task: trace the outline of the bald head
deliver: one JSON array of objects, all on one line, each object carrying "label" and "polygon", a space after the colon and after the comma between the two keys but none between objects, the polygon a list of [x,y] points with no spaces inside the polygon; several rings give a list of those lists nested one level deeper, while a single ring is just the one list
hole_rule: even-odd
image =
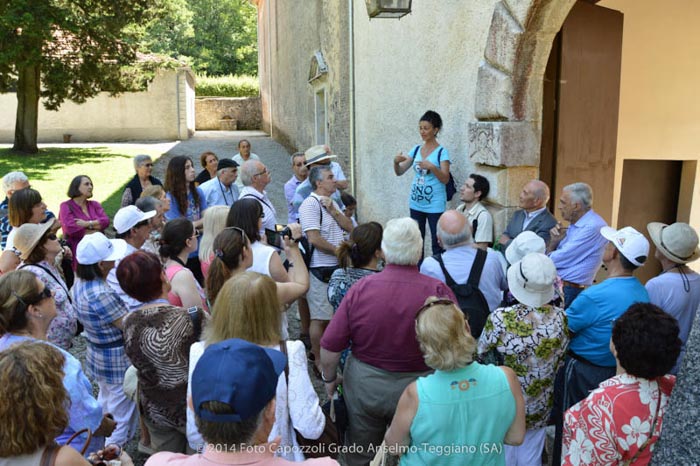
[{"label": "bald head", "polygon": [[448,210],[439,217],[437,229],[437,235],[441,244],[445,249],[449,249],[458,246],[471,243],[472,236],[470,227],[465,216],[455,210]]},{"label": "bald head", "polygon": [[550,196],[549,188],[547,184],[539,180],[533,179],[524,186],[519,198],[519,204],[521,208],[529,212],[541,209],[546,206]]}]

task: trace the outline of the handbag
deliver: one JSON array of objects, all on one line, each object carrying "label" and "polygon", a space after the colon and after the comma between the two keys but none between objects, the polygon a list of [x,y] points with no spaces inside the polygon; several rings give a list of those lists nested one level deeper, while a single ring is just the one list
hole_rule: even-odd
[{"label": "handbag", "polygon": [[[54,443],[54,444],[47,446],[44,451],[40,460],[39,466],[55,466],[55,462],[59,451],[61,447],[60,445]],[[88,427],[74,433],[66,442],[63,446],[68,446],[80,435],[87,432],[87,439],[83,447],[80,451],[80,455],[84,455],[92,439],[92,432]]]},{"label": "handbag", "polygon": [[[297,442],[302,449],[305,457],[310,458],[319,458],[329,456],[335,460],[338,456],[338,451],[337,446],[339,442],[338,430],[335,425],[330,415],[335,416],[334,404],[331,403],[329,413],[322,409],[325,419],[324,429],[318,439],[308,439],[304,437],[294,428],[296,436]],[[280,351],[287,357],[286,341],[280,341]],[[285,380],[287,384],[287,391],[289,386],[289,363],[285,367]]]}]

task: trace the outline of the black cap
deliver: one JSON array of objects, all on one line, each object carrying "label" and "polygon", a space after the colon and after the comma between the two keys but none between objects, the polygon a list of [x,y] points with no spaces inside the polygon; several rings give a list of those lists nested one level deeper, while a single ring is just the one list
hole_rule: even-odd
[{"label": "black cap", "polygon": [[237,162],[231,159],[227,158],[223,158],[218,160],[217,171],[226,168],[234,168],[239,166]]}]

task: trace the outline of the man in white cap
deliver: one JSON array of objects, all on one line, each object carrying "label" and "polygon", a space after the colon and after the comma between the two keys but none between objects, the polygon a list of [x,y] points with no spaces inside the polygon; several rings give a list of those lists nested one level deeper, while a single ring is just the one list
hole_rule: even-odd
[{"label": "man in white cap", "polygon": [[140,307],[142,303],[129,296],[121,289],[116,276],[116,270],[121,260],[128,255],[140,249],[149,237],[151,232],[150,219],[156,215],[157,211],[144,212],[134,205],[130,205],[120,209],[115,215],[113,225],[117,232],[117,238],[125,241],[127,245],[125,253],[115,261],[114,268],[108,273],[107,282],[112,289],[117,292],[130,311]]},{"label": "man in white cap", "polygon": [[[340,195],[340,191],[347,189],[348,183],[341,166],[336,162],[332,160],[338,157],[331,153],[330,148],[326,145],[318,145],[308,148],[304,154],[304,164],[308,170],[316,166],[328,166],[331,170],[336,181],[336,191],[331,197],[343,209],[343,204]],[[301,204],[311,193],[314,189],[308,179],[297,186],[292,202],[293,207],[298,209]]]},{"label": "man in white cap", "polygon": [[685,347],[700,301],[700,274],[695,273],[686,264],[700,258],[700,250],[698,246],[698,235],[690,225],[680,222],[669,225],[657,222],[647,224],[647,229],[651,239],[656,247],[655,258],[661,263],[662,271],[660,275],[648,281],[646,287],[650,301],[677,319],[680,329],[679,336],[682,342],[681,352],[671,372],[674,376],[678,371],[685,353]]},{"label": "man in white cap", "polygon": [[[641,233],[629,226],[618,230],[605,226],[600,229],[600,233],[608,242],[605,246],[602,259],[608,271],[608,276],[603,282],[582,291],[566,310],[569,329],[573,335],[565,362],[561,383],[563,411],[587,397],[590,391],[596,389],[599,383],[615,375],[617,366],[615,358],[610,349],[613,323],[620,316],[635,302],[649,302],[649,297],[645,288],[634,275],[634,271],[645,263],[649,252],[649,242]],[[560,455],[562,418],[563,412],[558,410],[559,406],[555,406],[556,433],[554,458],[557,462]]]}]

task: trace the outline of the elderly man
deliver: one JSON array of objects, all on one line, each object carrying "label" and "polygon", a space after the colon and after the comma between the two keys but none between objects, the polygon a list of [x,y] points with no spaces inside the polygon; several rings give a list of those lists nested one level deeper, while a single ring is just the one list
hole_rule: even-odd
[{"label": "elderly man", "polygon": [[698,246],[698,235],[690,225],[680,222],[669,225],[657,222],[648,223],[647,229],[650,237],[656,247],[655,256],[662,266],[662,274],[646,282],[646,289],[649,295],[650,302],[658,306],[677,320],[680,328],[679,336],[682,342],[681,352],[673,368],[670,373],[676,375],[685,354],[685,347],[700,301],[700,275],[689,268],[687,264],[700,258],[700,250]]},{"label": "elderly man", "polygon": [[556,225],[557,221],[547,209],[546,205],[550,197],[549,188],[545,183],[539,180],[530,180],[523,188],[519,196],[519,202],[520,210],[516,211],[510,221],[506,229],[499,239],[499,243],[502,251],[505,251],[515,237],[521,232],[526,230],[533,231],[547,243],[550,239],[550,229]]},{"label": "elderly man", "polygon": [[218,161],[217,170],[217,176],[201,184],[199,188],[203,191],[207,201],[207,206],[222,205],[230,207],[239,197],[239,189],[234,183],[238,176],[238,163],[233,160],[223,158]]},{"label": "elderly man", "polygon": [[[489,312],[499,307],[503,297],[503,292],[508,288],[504,270],[495,254],[499,254],[492,251],[478,252],[472,242],[471,229],[466,217],[455,210],[448,210],[439,217],[437,228],[437,236],[439,244],[446,250],[444,253],[424,259],[420,269],[422,274],[435,278],[447,284],[458,297],[474,270],[478,288],[476,293],[481,293],[486,300],[486,310],[481,306],[469,314],[469,322],[473,337],[478,339],[481,333]],[[481,256],[481,262],[476,260]]]},{"label": "elderly man", "polygon": [[[616,371],[616,360],[610,349],[610,342],[613,324],[632,304],[639,302],[649,302],[649,296],[645,288],[634,275],[634,271],[645,263],[649,250],[649,242],[644,236],[632,227],[626,227],[618,230],[605,226],[600,229],[599,233],[606,241],[604,248],[603,261],[608,271],[608,276],[603,282],[582,291],[566,310],[568,325],[572,337],[566,359],[557,381],[562,408],[556,403],[555,410],[556,432],[555,447],[561,447],[562,412],[587,397],[590,391],[596,389],[599,383],[615,375]],[[555,450],[555,459],[559,457],[561,451]]]},{"label": "elderly man", "polygon": [[551,239],[547,249],[548,254],[555,264],[559,276],[562,280],[565,302],[565,309],[569,307],[582,290],[591,285],[600,266],[605,246],[607,242],[600,232],[602,227],[607,226],[606,222],[592,209],[593,197],[591,187],[584,183],[573,183],[563,188],[559,203],[559,208],[562,218],[570,223],[568,229],[564,228],[561,223],[557,223],[550,231]]},{"label": "elderly man", "polygon": [[472,228],[473,246],[483,249],[485,249],[492,245],[494,239],[493,228],[493,220],[489,211],[480,202],[488,196],[490,189],[489,181],[483,176],[471,173],[460,189],[460,199],[462,203],[456,210],[466,216],[469,223]]},{"label": "elderly man", "polygon": [[382,272],[365,277],[351,286],[322,338],[322,377],[329,395],[333,394],[338,381],[337,368],[341,353],[352,341],[352,354],[348,357],[343,374],[343,391],[350,421],[346,435],[346,444],[359,447],[343,456],[347,465],[367,465],[375,454],[372,450],[381,444],[387,427],[393,418],[399,398],[407,385],[430,371],[423,358],[415,333],[415,318],[428,297],[435,296],[457,302],[450,288],[440,281],[420,274],[417,265],[422,255],[423,243],[417,223],[409,217],[389,220],[384,231],[381,247],[387,264]]},{"label": "elderly man", "polygon": [[[8,205],[9,199],[16,191],[30,187],[29,179],[22,171],[14,171],[3,176],[2,181],[2,188],[6,195],[5,199],[0,204],[0,249],[5,250],[8,236],[12,228],[9,222],[9,210]],[[46,209],[46,216],[42,223],[44,223],[54,218],[54,214]]]},{"label": "elderly man", "polygon": [[126,244],[126,251],[123,257],[116,260],[114,266],[110,271],[107,277],[107,282],[113,290],[117,292],[122,300],[130,311],[142,306],[142,303],[127,295],[122,289],[116,276],[116,270],[121,260],[128,255],[140,249],[149,237],[151,232],[151,223],[150,219],[157,215],[157,211],[153,210],[148,212],[144,212],[134,205],[130,205],[119,209],[115,215],[114,220],[114,227],[117,233],[117,238],[125,240]]},{"label": "elderly man", "polygon": [[[156,453],[147,460],[146,466],[179,466],[213,464],[225,465],[242,464],[261,466],[280,466],[298,464],[281,458],[273,457],[281,438],[267,441],[275,421],[275,398],[278,380],[287,365],[287,357],[277,350],[265,348],[240,339],[230,339],[208,345],[192,372],[190,401],[194,411],[196,425],[207,444],[201,453],[193,455],[165,452]],[[304,461],[321,466],[339,464],[330,457]]]},{"label": "elderly man", "polygon": [[[332,154],[328,146],[318,145],[310,147],[304,154],[304,163],[308,170],[316,166],[325,166],[331,169],[336,180],[336,186],[337,190],[342,190],[347,189],[348,183],[341,167],[337,162],[331,160],[338,157]],[[307,179],[298,186],[294,195],[292,203],[294,207],[298,208],[301,204],[310,194],[313,190],[312,186]],[[332,197],[342,208],[343,204],[340,195],[340,191],[336,191]]]},{"label": "elderly man", "polygon": [[262,162],[255,160],[250,160],[242,164],[241,171],[241,177],[244,187],[240,193],[240,199],[250,197],[256,199],[261,205],[263,213],[261,236],[266,228],[275,232],[275,225],[277,224],[276,211],[271,201],[268,197],[265,188],[271,181],[271,175],[269,171]]},{"label": "elderly man", "polygon": [[310,312],[310,325],[309,330],[312,349],[317,365],[320,361],[320,341],[325,329],[333,314],[333,309],[327,298],[328,283],[333,272],[338,266],[338,261],[336,255],[336,249],[342,243],[344,231],[348,232],[353,229],[351,219],[345,216],[337,203],[329,198],[336,190],[334,174],[328,166],[319,166],[311,169],[308,180],[315,189],[299,208],[301,226],[307,237],[313,251],[309,266],[310,276],[310,284],[307,296]]},{"label": "elderly man", "polygon": [[295,207],[293,203],[294,195],[298,186],[306,180],[308,176],[308,169],[305,165],[305,156],[303,152],[297,152],[291,156],[291,161],[293,173],[292,177],[285,183],[284,188],[285,197],[287,202],[288,214],[288,223],[298,222],[298,206]]}]

